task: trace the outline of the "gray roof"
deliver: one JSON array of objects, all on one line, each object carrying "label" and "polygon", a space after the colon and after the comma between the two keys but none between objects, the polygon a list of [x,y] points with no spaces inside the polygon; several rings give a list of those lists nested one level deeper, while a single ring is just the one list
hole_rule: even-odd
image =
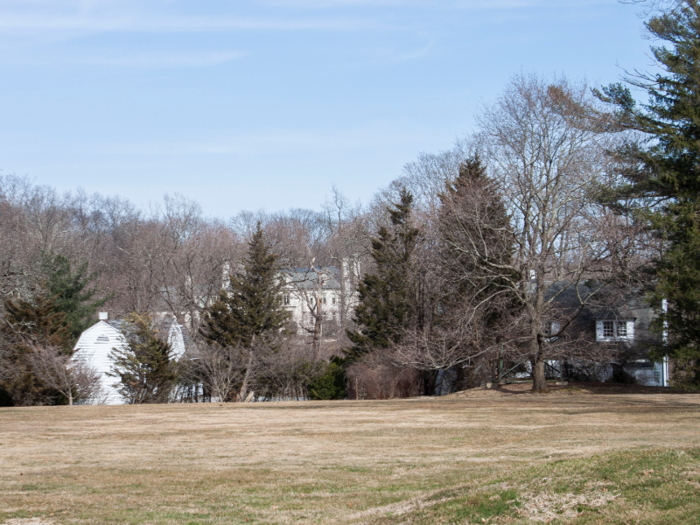
[{"label": "gray roof", "polygon": [[293,284],[296,287],[306,290],[313,290],[317,285],[320,274],[323,290],[341,290],[341,272],[336,266],[329,266],[318,269],[318,270],[310,268],[295,268],[282,271]]}]

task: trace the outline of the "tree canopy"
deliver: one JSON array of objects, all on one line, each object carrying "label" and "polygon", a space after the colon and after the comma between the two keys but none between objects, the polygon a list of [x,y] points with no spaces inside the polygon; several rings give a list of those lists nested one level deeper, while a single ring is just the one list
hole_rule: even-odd
[{"label": "tree canopy", "polygon": [[404,188],[400,190],[399,201],[387,207],[390,225],[380,227],[377,236],[371,239],[371,255],[376,265],[376,271],[365,275],[358,287],[359,302],[355,309],[354,320],[359,328],[346,332],[353,345],[346,353],[351,359],[360,356],[373,348],[387,348],[390,344],[399,342],[403,332],[414,320],[415,308],[412,285],[412,259],[420,231],[413,225],[411,219],[413,200],[413,195]]},{"label": "tree canopy", "polygon": [[206,313],[203,334],[208,341],[225,346],[241,346],[250,347],[255,337],[270,332],[276,332],[284,328],[288,321],[288,314],[282,304],[282,287],[284,283],[278,274],[277,258],[269,249],[265,241],[262,225],[258,223],[257,228],[251,238],[241,271],[233,273],[229,279],[229,287],[221,290],[218,298]]},{"label": "tree canopy", "polygon": [[98,298],[100,291],[91,286],[97,277],[96,273],[88,273],[88,263],[82,263],[74,271],[69,259],[61,255],[54,255],[45,257],[44,266],[46,276],[45,287],[48,293],[53,299],[57,311],[63,313],[65,317],[65,323],[71,338],[75,342],[83,331],[93,323],[96,310],[107,302],[109,297]]},{"label": "tree canopy", "polygon": [[[664,252],[656,261],[654,269],[655,290],[651,299],[659,314],[657,327],[658,332],[668,331],[669,336],[665,345],[656,352],[657,359],[667,352],[677,359],[681,369],[685,367],[695,383],[700,384],[700,104],[700,4],[695,0],[683,0],[660,12],[646,23],[647,32],[663,43],[650,49],[661,72],[648,75],[640,74],[627,79],[627,84],[613,84],[597,93],[601,99],[614,105],[618,120],[624,129],[641,134],[642,138],[629,141],[617,152],[625,166],[623,183],[611,190],[607,196],[608,200],[622,207],[621,203],[630,203],[639,220],[644,222],[664,243]],[[639,104],[634,98],[629,86],[645,91],[649,101]],[[662,307],[666,300],[667,310]]]}]

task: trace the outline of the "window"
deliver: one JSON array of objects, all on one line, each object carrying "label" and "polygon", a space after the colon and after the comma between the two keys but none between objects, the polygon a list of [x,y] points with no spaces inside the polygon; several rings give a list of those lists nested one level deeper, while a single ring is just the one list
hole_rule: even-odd
[{"label": "window", "polygon": [[611,338],[615,336],[615,321],[604,321],[603,324],[603,337],[607,338]]},{"label": "window", "polygon": [[285,305],[285,306],[290,304],[290,299],[289,294],[283,294],[283,305]]},{"label": "window", "polygon": [[96,340],[97,343],[109,343],[109,337],[106,335],[100,335]]},{"label": "window", "polygon": [[634,319],[629,320],[601,320],[597,322],[596,330],[597,334],[596,339],[599,341],[605,341],[609,342],[616,341],[632,341],[634,338]]},{"label": "window", "polygon": [[332,304],[335,305],[336,303],[336,296],[334,295],[332,295]]},{"label": "window", "polygon": [[627,323],[623,321],[624,322],[618,322],[616,327],[617,329],[617,337],[620,338],[626,338],[627,336]]},{"label": "window", "polygon": [[327,304],[327,299],[325,295],[323,295],[321,301],[323,305]]}]

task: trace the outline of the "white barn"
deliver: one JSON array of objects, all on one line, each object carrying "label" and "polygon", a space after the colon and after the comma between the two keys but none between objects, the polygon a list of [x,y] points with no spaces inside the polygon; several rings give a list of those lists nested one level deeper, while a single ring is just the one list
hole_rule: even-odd
[{"label": "white barn", "polygon": [[[124,400],[116,389],[120,379],[107,375],[114,363],[109,356],[113,349],[124,349],[127,345],[126,340],[120,329],[121,321],[108,321],[106,313],[100,312],[100,320],[94,325],[83,332],[75,345],[73,359],[79,361],[87,363],[100,374],[100,381],[103,392],[103,398],[95,401],[107,404],[124,404]],[[174,319],[163,323],[168,332],[167,342],[171,345],[173,359],[178,360],[183,356],[186,350],[185,334],[181,326]]]}]

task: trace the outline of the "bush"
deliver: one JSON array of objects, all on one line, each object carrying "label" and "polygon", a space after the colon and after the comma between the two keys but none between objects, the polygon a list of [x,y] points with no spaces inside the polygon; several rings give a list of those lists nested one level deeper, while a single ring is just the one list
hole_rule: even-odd
[{"label": "bush", "polygon": [[312,400],[332,400],[343,399],[346,397],[345,386],[345,373],[343,368],[336,362],[332,360],[327,366],[324,372],[310,383],[308,387],[308,397]]}]

